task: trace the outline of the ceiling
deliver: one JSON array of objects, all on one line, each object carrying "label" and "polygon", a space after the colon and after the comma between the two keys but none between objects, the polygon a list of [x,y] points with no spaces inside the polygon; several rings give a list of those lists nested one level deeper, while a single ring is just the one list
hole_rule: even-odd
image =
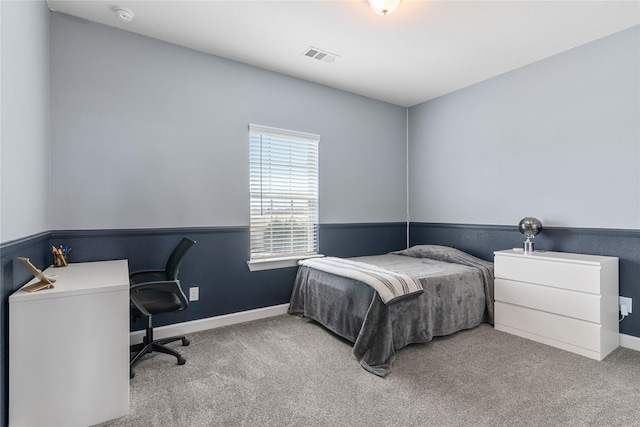
[{"label": "ceiling", "polygon": [[[475,0],[459,1],[403,0],[395,12],[387,16],[375,15],[364,0],[277,1],[269,0],[192,1],[144,0],[47,0],[50,9],[208,53],[405,107],[412,106],[639,24],[640,20],[640,1],[582,1],[578,0],[564,1],[487,1]],[[310,45],[338,56],[334,62],[328,63],[303,55]],[[113,11],[115,7],[126,8],[135,14],[131,22],[121,22]]]}]

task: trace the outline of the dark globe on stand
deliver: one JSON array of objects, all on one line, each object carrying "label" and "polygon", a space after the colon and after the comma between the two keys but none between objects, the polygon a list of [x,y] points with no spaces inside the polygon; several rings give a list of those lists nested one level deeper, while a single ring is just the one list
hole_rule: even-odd
[{"label": "dark globe on stand", "polygon": [[534,237],[539,234],[542,230],[542,226],[541,221],[536,218],[532,217],[524,217],[519,223],[519,229],[522,234],[529,239]]}]

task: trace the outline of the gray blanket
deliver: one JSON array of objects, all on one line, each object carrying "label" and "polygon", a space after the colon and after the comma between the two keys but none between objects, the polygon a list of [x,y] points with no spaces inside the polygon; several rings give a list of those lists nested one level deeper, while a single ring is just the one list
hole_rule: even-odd
[{"label": "gray blanket", "polygon": [[385,305],[373,288],[355,280],[301,266],[298,271],[290,303],[289,313],[308,317],[318,322],[330,330],[354,343],[353,353],[363,367],[376,375],[385,376],[390,372],[396,351],[412,343],[428,342],[435,336],[443,336],[465,329],[473,328],[484,321],[493,322],[493,264],[457,250],[439,246],[416,246],[406,250],[384,255],[353,258],[352,259],[408,274],[419,279],[425,289],[424,293]]}]

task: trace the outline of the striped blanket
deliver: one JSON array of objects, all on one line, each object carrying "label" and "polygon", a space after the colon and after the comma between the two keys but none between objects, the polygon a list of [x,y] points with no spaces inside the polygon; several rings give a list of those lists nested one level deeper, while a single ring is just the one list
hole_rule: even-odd
[{"label": "striped blanket", "polygon": [[392,271],[373,265],[341,258],[329,257],[322,258],[313,258],[299,261],[299,265],[312,268],[326,272],[360,281],[374,288],[378,293],[383,303],[388,304],[407,296],[422,293],[424,290],[419,280],[406,274]]}]

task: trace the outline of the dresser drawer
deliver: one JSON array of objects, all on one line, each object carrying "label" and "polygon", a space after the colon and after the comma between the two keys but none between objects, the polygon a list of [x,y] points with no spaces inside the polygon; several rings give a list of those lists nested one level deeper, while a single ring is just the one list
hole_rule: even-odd
[{"label": "dresser drawer", "polygon": [[595,294],[600,294],[600,287],[601,279],[600,275],[601,269],[599,264],[572,263],[565,260],[561,262],[532,256],[527,257],[495,256],[495,278],[507,279],[515,281],[531,283]]},{"label": "dresser drawer", "polygon": [[598,295],[520,282],[495,278],[495,300],[512,304],[583,320],[596,323],[601,323],[601,297]]},{"label": "dresser drawer", "polygon": [[509,304],[496,301],[495,306],[495,320],[496,328],[499,329],[499,325],[503,325],[537,335],[597,352],[601,352],[601,329],[600,325],[580,320]]}]

